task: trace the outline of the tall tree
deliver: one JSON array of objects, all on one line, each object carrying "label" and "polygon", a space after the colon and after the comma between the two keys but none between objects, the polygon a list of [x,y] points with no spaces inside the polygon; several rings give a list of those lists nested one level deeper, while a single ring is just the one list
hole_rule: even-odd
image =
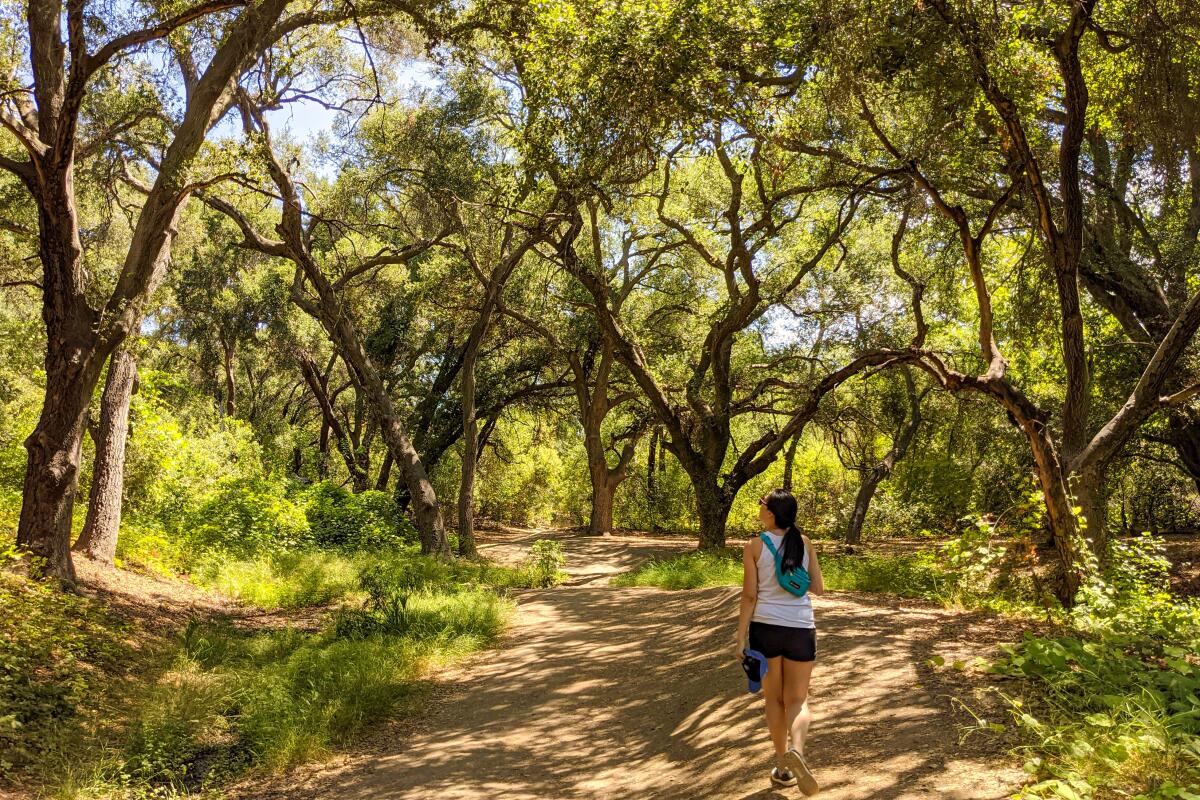
[{"label": "tall tree", "polygon": [[457,235],[443,244],[460,255],[478,282],[482,297],[475,311],[476,317],[465,342],[460,375],[463,451],[458,502],[459,555],[474,556],[476,552],[474,532],[474,483],[479,452],[479,438],[476,397],[476,363],[509,279],[535,245],[546,236],[548,208],[540,217],[522,219],[530,214],[521,208],[520,216],[490,220],[479,215],[465,216],[462,202],[456,203]]},{"label": "tall tree", "polygon": [[[837,247],[857,211],[862,188],[833,171],[801,177],[793,164],[742,136],[727,140],[718,133],[710,138],[713,156],[699,160],[699,182],[682,187],[681,150],[665,161],[661,179],[654,188],[655,243],[631,265],[596,263],[579,252],[575,242],[586,227],[580,212],[557,246],[563,267],[578,279],[591,295],[597,319],[667,434],[666,446],[690,477],[696,497],[701,549],[724,546],[727,515],[740,488],[770,465],[789,440],[816,414],[822,398],[855,374],[888,362],[891,357],[877,352],[864,353],[807,387],[786,379],[785,365],[795,358],[783,354],[766,371],[779,371],[738,392],[749,380],[733,354],[744,332],[776,305],[795,295],[807,278]],[[715,277],[707,290],[720,296],[720,304],[709,314],[704,338],[691,354],[683,390],[674,390],[659,377],[628,317],[613,283],[620,277],[635,285],[647,278],[666,254],[681,253]],[[735,416],[758,412],[782,421],[741,446],[731,466],[725,462],[733,442],[731,422]],[[811,236],[798,238],[789,250],[780,249],[780,236],[836,187],[849,197],[810,222]],[[803,399],[798,404],[787,398],[799,390]],[[672,313],[688,313],[686,305]]]},{"label": "tall tree", "polygon": [[[741,74],[761,95],[783,99],[785,124],[747,123],[790,149],[878,175],[907,179],[924,198],[925,206],[913,206],[914,221],[932,227],[931,212],[961,256],[976,302],[977,359],[972,365],[935,352],[921,308],[923,284],[905,269],[896,273],[912,287],[916,340],[896,361],[917,364],[947,390],[976,392],[999,404],[1027,438],[1047,510],[1048,526],[1044,543],[1056,556],[1054,590],[1063,603],[1071,603],[1080,580],[1076,553],[1082,539],[1073,507],[1081,506],[1093,546],[1104,550],[1104,474],[1112,460],[1152,415],[1189,401],[1199,391],[1177,371],[1200,324],[1200,293],[1180,298],[1159,336],[1151,336],[1143,365],[1122,389],[1120,406],[1098,406],[1089,359],[1087,315],[1080,289],[1085,234],[1084,143],[1093,109],[1085,53],[1107,35],[1094,2],[1077,2],[1028,15],[1012,6],[985,7],[934,1],[922,7],[898,7],[886,15],[867,3],[838,9],[838,26],[827,16],[788,43],[788,53],[759,54],[763,62]],[[1062,392],[1055,397],[1036,396],[1028,377],[1010,370],[1013,333],[993,299],[996,266],[1019,231],[1029,231],[1053,290],[1048,312],[1054,320],[1055,369],[1062,373]],[[825,118],[814,111],[813,97],[824,98]],[[1047,126],[1042,109],[1054,108]],[[902,202],[891,212],[902,218]]]},{"label": "tall tree", "polygon": [[[140,323],[146,301],[163,280],[182,204],[206,179],[194,175],[195,159],[209,130],[226,111],[231,88],[260,52],[286,33],[320,18],[314,10],[283,19],[289,0],[266,0],[249,6],[235,0],[214,0],[169,13],[145,7],[142,25],[111,33],[119,20],[90,12],[83,1],[64,5],[58,0],[31,0],[24,20],[29,39],[28,64],[10,64],[0,123],[25,151],[25,158],[1,157],[0,166],[20,179],[38,208],[38,255],[42,266],[43,318],[47,332],[45,397],[39,421],[27,441],[28,463],[16,541],[37,557],[43,571],[69,581],[74,575],[69,553],[72,511],[79,470],[78,457],[88,404],[108,357]],[[76,193],[76,160],[94,155],[118,132],[158,115],[171,120],[169,139],[155,165],[154,180],[136,216],[130,243],[114,285],[101,304],[94,303],[102,288],[90,285],[84,261]],[[166,103],[134,109],[111,125],[90,125],[84,112],[100,74],[112,74],[113,65],[135,57],[150,43],[170,38],[179,48],[182,85],[187,89],[182,114],[173,118]],[[182,31],[216,25],[214,40],[183,36]],[[200,51],[212,48],[203,72],[196,67]],[[31,91],[17,82],[25,73],[32,77]],[[91,40],[100,30],[109,37],[97,46]]]},{"label": "tall tree", "polygon": [[296,270],[290,300],[321,325],[369,399],[384,441],[403,471],[424,554],[448,555],[448,546],[436,493],[419,454],[409,436],[401,413],[397,408],[340,291],[358,277],[389,265],[403,265],[432,246],[435,239],[420,239],[396,248],[387,247],[376,255],[360,259],[334,280],[325,272],[313,248],[313,227],[321,217],[309,216],[306,224],[304,207],[295,180],[279,158],[260,103],[269,104],[270,100],[255,101],[244,91],[239,92],[239,106],[246,135],[260,142],[260,154],[271,180],[283,203],[276,230],[282,238],[269,238],[257,231],[251,221],[233,204],[217,197],[205,197],[209,204],[235,221],[244,236],[243,246],[293,262]]}]

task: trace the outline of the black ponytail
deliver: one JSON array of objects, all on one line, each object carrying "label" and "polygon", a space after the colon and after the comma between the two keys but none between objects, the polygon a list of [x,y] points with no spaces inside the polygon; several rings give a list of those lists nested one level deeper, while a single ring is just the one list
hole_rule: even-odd
[{"label": "black ponytail", "polygon": [[803,565],[804,545],[801,533],[795,523],[799,505],[791,493],[782,489],[776,489],[767,496],[765,503],[768,510],[774,515],[776,526],[784,532],[781,550],[781,571],[788,574]]}]

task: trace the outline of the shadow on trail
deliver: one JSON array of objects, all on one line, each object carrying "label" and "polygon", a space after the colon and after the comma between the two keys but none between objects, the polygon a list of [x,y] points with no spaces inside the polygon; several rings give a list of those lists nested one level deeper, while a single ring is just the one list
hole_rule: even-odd
[{"label": "shadow on trail", "polygon": [[[520,593],[520,616],[503,649],[489,653],[463,674],[463,690],[424,720],[423,731],[354,767],[321,779],[320,796],[401,800],[432,798],[773,798],[789,796],[768,788],[771,748],[762,716],[762,697],[749,695],[733,655],[738,591],[728,588],[675,592],[593,585],[617,565],[624,570],[658,548],[658,543],[630,545],[618,541],[563,536],[577,585]],[[814,722],[807,753],[823,786],[822,797],[892,800],[938,797],[983,800],[1008,794],[985,764],[956,757],[957,733],[943,701],[923,689],[914,665],[926,659],[942,632],[944,613],[870,603],[843,595],[818,599],[818,660],[812,695]]]}]

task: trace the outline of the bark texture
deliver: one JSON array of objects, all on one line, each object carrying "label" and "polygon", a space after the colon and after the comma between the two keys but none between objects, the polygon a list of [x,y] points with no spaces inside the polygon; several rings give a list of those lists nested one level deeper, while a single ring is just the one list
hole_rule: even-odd
[{"label": "bark texture", "polygon": [[123,482],[130,407],[135,388],[137,366],[135,357],[125,348],[120,348],[111,358],[101,402],[101,413],[88,508],[83,529],[73,549],[99,562],[111,565],[114,561],[118,539],[123,505]]}]

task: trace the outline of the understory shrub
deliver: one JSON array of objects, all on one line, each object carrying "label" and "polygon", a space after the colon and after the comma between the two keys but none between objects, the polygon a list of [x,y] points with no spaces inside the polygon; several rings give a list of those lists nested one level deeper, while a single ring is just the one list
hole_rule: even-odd
[{"label": "understory shrub", "polygon": [[303,493],[304,510],[313,541],[317,546],[350,549],[388,548],[417,543],[418,537],[416,529],[398,509],[394,498],[385,492],[370,490],[356,494],[328,481],[315,484]]},{"label": "understory shrub", "polygon": [[0,568],[0,663],[0,781],[40,761],[47,751],[58,749],[96,709],[97,700],[104,695],[99,683],[105,672],[116,672],[122,663],[128,664],[133,651],[127,639],[132,628],[90,599],[57,590],[46,584],[30,581]]},{"label": "understory shrub", "polygon": [[262,476],[246,479],[232,479],[221,484],[212,495],[190,515],[191,521],[185,536],[193,543],[192,552],[216,551],[236,557],[247,557],[261,552],[282,551],[312,543],[311,531],[303,507],[287,497],[285,481]]},{"label": "understory shrub", "polygon": [[1138,539],[1112,542],[1103,574],[1097,571],[1083,589],[1062,633],[1050,637],[1027,635],[992,665],[993,673],[1018,680],[1018,691],[1009,696],[1015,723],[1027,735],[1030,757],[1025,765],[1035,780],[1021,795],[1026,798],[1136,798],[1146,800],[1200,797],[1200,603],[1173,597],[1168,590],[1167,563],[1160,541],[1147,535]]}]

